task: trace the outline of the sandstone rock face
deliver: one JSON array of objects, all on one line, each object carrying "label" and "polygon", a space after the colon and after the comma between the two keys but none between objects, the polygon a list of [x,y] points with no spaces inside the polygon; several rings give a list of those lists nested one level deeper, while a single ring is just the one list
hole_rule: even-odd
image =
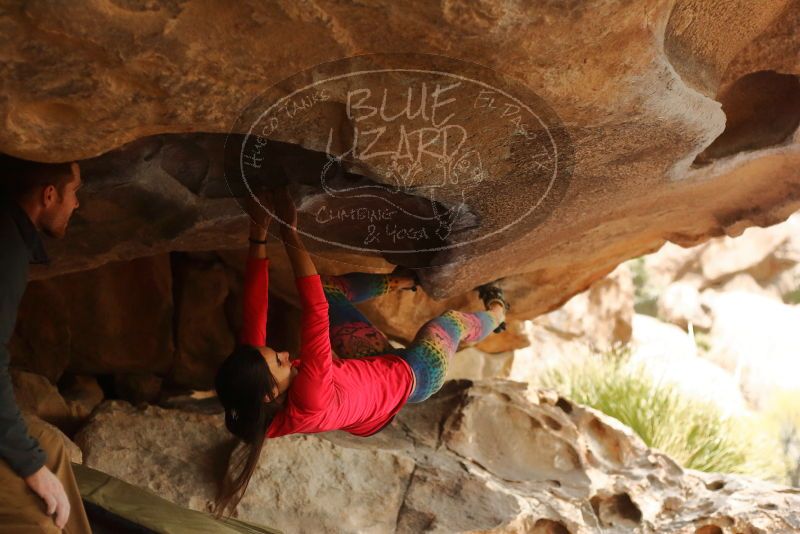
[{"label": "sandstone rock face", "polygon": [[60,426],[74,422],[74,417],[68,405],[57,389],[45,377],[16,369],[12,369],[11,374],[17,403],[20,409],[34,414],[46,422]]},{"label": "sandstone rock face", "polygon": [[147,403],[155,403],[158,399],[162,390],[163,380],[160,376],[150,373],[127,373],[114,375],[114,390],[118,397],[136,405]]},{"label": "sandstone rock face", "polygon": [[[529,341],[530,346],[515,350],[513,354],[513,362],[508,374],[495,376],[528,383],[537,383],[542,374],[552,368],[576,363],[595,354],[628,343],[632,338],[632,322],[634,315],[634,295],[633,276],[629,266],[624,262],[605,278],[594,282],[587,290],[569,299],[561,308],[524,322],[523,329]],[[521,286],[516,294],[522,294]]]},{"label": "sandstone rock face", "polygon": [[165,372],[169,367],[173,354],[172,322],[173,306],[169,255],[162,255],[128,262],[110,264],[98,269],[30,283],[22,302],[15,333],[10,345],[13,362],[57,382],[67,368],[79,374],[92,374],[122,372]]},{"label": "sandstone rock face", "polygon": [[[514,5],[501,1],[474,6],[458,2],[418,8],[401,2],[377,2],[368,7],[323,3],[307,9],[284,3],[215,7],[196,1],[173,5],[51,6],[45,3],[14,3],[3,13],[3,86],[1,151],[43,161],[84,160],[88,185],[82,216],[48,275],[170,250],[228,249],[246,221],[223,187],[220,153],[224,137],[245,107],[272,85],[331,59],[377,52],[438,54],[489,67],[489,78],[504,80],[526,104],[545,103],[564,147],[557,186],[528,225],[515,226],[491,244],[464,247],[418,262],[426,290],[437,299],[460,295],[480,283],[503,277],[511,287],[523,274],[529,305],[515,308],[516,318],[529,318],[554,309],[629,258],[655,249],[668,240],[687,247],[717,235],[738,235],[746,226],[775,224],[800,207],[797,127],[800,122],[799,59],[796,33],[800,0],[769,0],[755,11],[733,0],[720,2],[650,0],[635,8],[625,4]],[[487,177],[467,200],[465,216],[449,240],[504,224],[513,209],[537,191],[532,150],[517,150],[514,142],[500,146],[498,133],[474,115],[467,120],[471,143],[483,149],[483,167],[504,169]],[[291,162],[311,160],[324,149],[331,127],[348,141],[357,127],[340,93],[332,92],[317,116],[271,138],[295,148],[282,154]],[[385,185],[380,166],[358,155],[346,165],[353,177]],[[377,255],[320,247],[319,254],[333,261],[386,262]],[[289,173],[306,210],[320,206],[320,192]],[[452,184],[439,189],[436,197],[450,207],[463,188]],[[369,87],[404,94],[402,77]],[[433,165],[424,166],[422,186],[429,187]],[[430,200],[430,193],[418,192],[407,203]],[[328,197],[331,209],[351,205]],[[315,229],[305,210],[301,227]],[[364,229],[349,224],[343,238]]]},{"label": "sandstone rock face", "polygon": [[[240,248],[221,251],[167,254],[125,262],[111,262],[95,269],[32,282],[23,301],[11,347],[14,362],[47,377],[53,383],[57,383],[64,372],[113,374],[117,396],[133,402],[156,401],[164,379],[167,386],[210,389],[219,364],[231,353],[241,326],[242,281],[247,252]],[[424,323],[450,308],[473,311],[485,309],[475,292],[438,302],[422,292],[397,291],[357,305],[374,324],[392,338],[407,346]],[[292,273],[283,251],[276,251],[271,263],[268,344],[296,355],[300,345],[300,305]],[[474,357],[481,353],[507,354],[530,344],[521,322],[509,319],[507,331],[489,337],[475,346]],[[483,378],[496,367],[491,357],[485,361],[486,371],[476,374],[466,370],[466,361],[454,377]],[[483,365],[473,358],[474,366]],[[322,263],[320,271],[330,265]]]},{"label": "sandstone rock face", "polygon": [[690,336],[683,330],[674,325],[665,323],[649,316],[637,314],[634,318],[634,335],[632,341],[631,365],[639,366],[647,372],[655,383],[665,383],[673,385],[685,396],[707,402],[717,406],[721,413],[728,415],[742,415],[749,409],[741,390],[739,382],[726,366],[704,357]]},{"label": "sandstone rock face", "polygon": [[190,261],[183,264],[173,275],[176,279],[178,308],[176,310],[177,324],[175,328],[176,350],[174,366],[171,374],[173,381],[177,384],[208,389],[212,387],[214,374],[219,365],[231,352],[235,344],[235,339],[226,314],[226,304],[231,292],[230,277],[222,265],[213,261],[207,262]]},{"label": "sandstone rock face", "polygon": [[[380,131],[377,118],[352,116],[348,88],[400,96],[423,78],[402,74],[359,86],[333,85],[321,106],[296,100],[294,114],[308,106],[289,129],[269,133],[269,163],[285,172],[320,272],[389,272],[396,263],[418,268],[425,292],[395,294],[364,307],[370,318],[395,339],[407,342],[422,323],[448,308],[481,309],[472,288],[498,278],[514,307],[508,321],[517,327],[481,348],[500,354],[525,345],[523,321],[556,309],[631,258],[657,249],[667,241],[684,247],[784,220],[800,207],[800,0],[765,0],[755,9],[743,2],[694,0],[588,3],[445,2],[424,4],[383,0],[366,5],[328,2],[212,4],[191,0],[180,3],[101,2],[89,5],[10,2],[1,12],[0,151],[41,161],[80,160],[86,187],[68,238],[47,243],[54,265],[35,270],[15,341],[15,360],[55,383],[71,365],[72,372],[139,374],[207,384],[213,358],[231,344],[223,319],[235,327],[236,281],[226,284],[218,267],[189,275],[194,289],[174,303],[168,252],[241,249],[248,222],[226,180],[226,134],[247,134],[239,115],[269,89],[286,97],[294,79],[324,79],[342,56],[361,67],[438,66],[456,62],[494,87],[506,87],[524,106],[536,106],[541,127],[503,129],[477,97],[456,106],[473,151],[447,161],[376,160],[356,151],[344,158],[344,148],[366,130]],[[315,514],[318,530],[605,532],[793,531],[798,529],[796,494],[754,483],[685,473],[596,414],[561,402],[529,403],[508,386],[452,387],[436,401],[406,411],[393,426],[371,440],[356,442],[343,435],[300,437],[277,441],[244,512],[291,530],[305,528],[298,511]],[[111,404],[82,435],[87,453],[109,469],[194,508],[206,507],[225,438],[218,418],[148,409],[144,414]],[[772,298],[796,299],[796,249],[755,239],[750,250],[758,263],[741,264],[725,255],[675,254],[676,277],[702,293],[707,286],[771,286]],[[591,296],[546,319],[534,338],[549,357],[587,350],[583,338],[595,331],[602,343],[631,338],[632,310]],[[318,213],[377,213],[389,198],[404,213],[428,214],[423,208],[452,215],[446,235],[424,236],[425,254],[409,232],[391,252],[354,248],[370,225],[354,216],[321,223]],[[678,300],[659,302],[675,324],[704,326],[714,307],[678,291]],[[283,301],[297,304],[291,273],[279,243],[272,239],[273,291]],[[319,169],[340,156],[333,185],[360,191],[403,186],[396,197],[337,196],[322,187]],[[331,493],[340,486],[347,491],[330,497],[343,511],[324,508],[299,486]],[[377,147],[401,149],[409,139],[396,127]],[[538,151],[527,134],[553,133],[551,150]],[[282,457],[297,465],[298,477],[281,477]],[[513,362],[509,375],[523,378],[537,371]],[[552,187],[543,188],[542,170],[554,170]],[[305,464],[310,453],[327,459],[322,464]],[[495,371],[483,361],[475,376]],[[374,479],[353,477],[373,467]],[[375,488],[384,489],[385,501],[374,501]],[[376,52],[407,54],[396,61]],[[491,239],[466,242],[496,229]],[[192,328],[205,328],[207,337],[192,335]],[[53,277],[67,273],[69,285]]]},{"label": "sandstone rock face", "polygon": [[[677,284],[694,287],[700,294],[710,289],[725,291],[738,288],[753,293],[759,293],[777,300],[790,301],[792,293],[800,287],[800,214],[794,213],[785,222],[766,228],[749,228],[740,235],[734,238],[727,236],[710,240],[706,243],[694,247],[682,248],[669,243],[656,252],[643,257],[643,268],[647,273],[647,285],[661,298],[659,316],[675,312],[679,316],[693,315],[704,325],[706,320],[703,316],[708,310],[698,310],[704,303],[692,302],[688,288],[676,289],[671,287]],[[668,302],[672,297],[666,293],[678,291],[688,297],[674,303]]]},{"label": "sandstone rock face", "polygon": [[800,389],[799,368],[797,357],[800,345],[794,330],[800,320],[800,306],[786,306],[772,299],[756,294],[741,292],[719,293],[711,302],[715,320],[709,335],[710,350],[706,357],[728,370],[741,383],[742,389],[755,406],[760,406],[776,389],[795,390]]},{"label": "sandstone rock face", "polygon": [[446,380],[466,379],[471,380],[477,380],[493,378],[505,378],[509,377],[515,358],[515,351],[496,353],[487,353],[474,347],[458,351],[450,361],[446,376]]},{"label": "sandstone rock face", "polygon": [[526,321],[526,328],[531,341],[531,347],[514,351],[514,358],[512,367],[507,378],[526,383],[536,383],[545,371],[551,368],[570,364],[595,354],[587,340],[580,338],[565,338],[558,333],[545,328],[539,327],[532,321]]},{"label": "sandstone rock face", "polygon": [[[494,335],[473,347],[461,349],[450,361],[447,378],[477,380],[491,378],[504,378],[527,383],[537,383],[542,374],[549,369],[580,361],[595,354],[627,343],[632,340],[632,321],[634,314],[634,290],[631,269],[627,264],[622,264],[605,278],[594,282],[586,291],[574,296],[559,309],[527,321],[509,321],[505,335]],[[510,291],[525,298],[520,286]]]},{"label": "sandstone rock face", "polygon": [[677,282],[669,285],[659,297],[657,303],[657,311],[658,317],[665,321],[679,326],[684,329],[688,329],[691,323],[693,329],[707,330],[711,327],[712,319],[709,313],[709,306],[702,301],[701,295],[695,286],[687,282]]},{"label": "sandstone rock face", "polygon": [[19,409],[30,413],[68,433],[72,433],[86,420],[93,410],[103,400],[103,394],[96,382],[92,384],[86,377],[82,377],[84,384],[79,394],[73,386],[66,398],[61,394],[56,386],[50,383],[46,377],[12,367],[10,371],[16,399]]},{"label": "sandstone rock face", "polygon": [[91,413],[104,399],[104,393],[97,381],[94,377],[83,375],[73,375],[61,381],[62,385],[60,390],[64,398],[73,409],[75,414],[82,420],[85,420]]},{"label": "sandstone rock face", "polygon": [[[668,244],[657,252],[641,259],[641,270],[646,273],[647,292],[658,297],[655,315],[660,319],[678,326],[683,331],[666,334],[668,328],[644,317],[638,318],[638,325],[647,327],[640,337],[652,337],[648,354],[654,355],[653,364],[662,359],[696,354],[726,371],[729,378],[712,379],[713,373],[676,373],[685,375],[682,386],[688,386],[692,377],[705,376],[716,384],[724,384],[723,391],[730,391],[730,381],[739,387],[751,408],[762,409],[776,391],[791,391],[798,387],[795,357],[797,350],[793,327],[797,320],[797,297],[800,286],[800,214],[793,214],[783,223],[767,228],[750,228],[737,238],[721,237],[687,249]],[[712,396],[727,410],[739,404],[726,402],[727,394],[717,395],[716,390]],[[683,349],[670,343],[670,339],[681,339]],[[697,339],[697,347],[690,347],[693,333]]]},{"label": "sandstone rock face", "polygon": [[625,343],[631,339],[631,323],[633,315],[633,280],[629,266],[623,263],[603,279],[596,281],[585,291],[569,300],[557,310],[534,319],[534,325],[548,329],[567,339],[580,338],[597,350],[606,350],[618,343]]},{"label": "sandstone rock face", "polygon": [[[280,438],[268,442],[251,485],[239,508],[239,516],[293,532],[568,532],[574,534],[613,532],[683,533],[733,531],[789,532],[800,528],[800,496],[791,490],[742,478],[685,471],[667,457],[646,447],[622,425],[593,411],[542,392],[528,398],[520,385],[501,381],[471,382],[452,382],[426,403],[406,406],[394,423],[372,438],[357,438],[341,432]],[[84,452],[86,464],[147,488],[175,502],[203,510],[214,496],[214,482],[230,446],[220,417],[149,407],[141,411],[119,401],[104,404],[75,439]]]}]

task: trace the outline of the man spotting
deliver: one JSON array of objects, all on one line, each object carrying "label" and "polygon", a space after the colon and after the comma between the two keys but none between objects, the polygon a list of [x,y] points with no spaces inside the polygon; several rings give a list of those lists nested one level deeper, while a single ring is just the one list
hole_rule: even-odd
[{"label": "man spotting", "polygon": [[79,204],[76,193],[81,185],[80,171],[77,163],[47,164],[25,161],[3,156],[0,160],[0,529],[3,533],[58,532],[62,529],[71,534],[91,532],[68,456],[62,438],[39,420],[21,415],[16,402],[8,369],[10,358],[7,346],[14,329],[18,307],[27,283],[29,263],[48,263],[48,259],[39,232],[58,238],[63,237],[72,214]]}]

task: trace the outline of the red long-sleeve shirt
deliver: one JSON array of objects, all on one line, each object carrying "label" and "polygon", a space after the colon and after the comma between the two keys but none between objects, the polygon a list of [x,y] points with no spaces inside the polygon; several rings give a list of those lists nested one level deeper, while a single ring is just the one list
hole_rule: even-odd
[{"label": "red long-sleeve shirt", "polygon": [[[267,431],[267,437],[272,438],[294,433],[314,433],[335,430],[343,430],[358,436],[368,436],[382,429],[404,405],[412,391],[413,375],[410,367],[402,358],[391,354],[379,355],[355,359],[341,359],[334,357],[330,346],[328,306],[318,274],[295,278],[302,306],[300,355],[291,363],[299,369],[289,388],[283,409],[275,416]],[[241,342],[256,346],[264,346],[266,342],[266,329],[269,259],[249,258],[246,266],[243,328],[240,337]]]}]

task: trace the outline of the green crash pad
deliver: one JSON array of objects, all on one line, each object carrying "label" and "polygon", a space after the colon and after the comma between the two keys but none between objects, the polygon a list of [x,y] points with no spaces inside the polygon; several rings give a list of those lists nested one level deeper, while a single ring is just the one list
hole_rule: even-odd
[{"label": "green crash pad", "polygon": [[187,509],[166,500],[145,489],[127,483],[102,472],[79,464],[73,464],[74,471],[83,500],[89,505],[94,505],[120,518],[149,531],[166,534],[210,533],[229,534],[250,534],[279,533],[281,531],[230,518],[217,520],[210,514]]}]

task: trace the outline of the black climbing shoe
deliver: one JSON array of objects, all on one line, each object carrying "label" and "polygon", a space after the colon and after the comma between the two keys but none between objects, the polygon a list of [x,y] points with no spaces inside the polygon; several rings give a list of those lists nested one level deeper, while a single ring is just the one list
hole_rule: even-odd
[{"label": "black climbing shoe", "polygon": [[[494,283],[489,283],[479,286],[477,289],[479,297],[483,302],[487,310],[489,310],[492,302],[497,301],[501,302],[506,311],[510,310],[510,305],[506,301],[502,289]],[[506,322],[502,321],[493,331],[495,333],[499,333],[506,330]]]},{"label": "black climbing shoe", "polygon": [[412,291],[416,292],[420,282],[419,278],[416,272],[411,269],[410,268],[398,265],[390,274],[393,275],[403,277],[408,277],[412,278],[414,282],[414,286],[409,288],[402,288],[402,290]]}]

